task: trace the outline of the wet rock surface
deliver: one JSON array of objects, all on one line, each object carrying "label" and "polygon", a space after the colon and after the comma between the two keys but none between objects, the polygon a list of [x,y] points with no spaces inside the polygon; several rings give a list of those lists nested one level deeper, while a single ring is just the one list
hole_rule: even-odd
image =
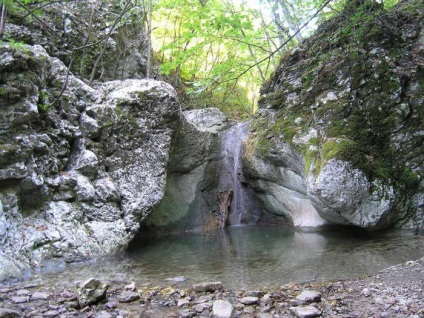
[{"label": "wet rock surface", "polygon": [[[384,270],[373,276],[354,280],[289,284],[264,290],[228,290],[224,289],[211,292],[195,292],[192,287],[185,287],[180,284],[165,287],[137,286],[135,292],[124,289],[129,282],[112,282],[105,299],[95,304],[83,307],[78,304],[75,286],[51,286],[20,284],[0,287],[0,317],[100,317],[104,318],[115,317],[237,317],[251,318],[255,317],[268,318],[303,317],[422,317],[424,313],[423,287],[424,283],[424,258],[416,261],[410,261]],[[123,303],[119,300],[123,293],[136,293],[140,297],[129,303]],[[12,300],[17,297],[26,297],[26,302],[16,303]],[[245,299],[253,299],[246,303]],[[303,301],[311,302],[303,305]],[[34,297],[41,294],[44,297]]]}]

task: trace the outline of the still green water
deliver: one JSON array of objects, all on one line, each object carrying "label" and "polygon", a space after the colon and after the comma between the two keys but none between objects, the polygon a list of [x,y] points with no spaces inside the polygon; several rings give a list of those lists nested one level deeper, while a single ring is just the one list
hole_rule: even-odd
[{"label": "still green water", "polygon": [[199,282],[220,280],[226,288],[243,288],[248,289],[277,286],[291,282],[303,282],[313,280],[321,280],[354,278],[368,274],[373,274],[387,267],[424,256],[424,237],[419,235],[405,234],[369,234],[348,229],[328,230],[317,232],[303,232],[285,228],[262,226],[239,226],[226,228],[220,232],[205,234],[191,234],[145,239],[141,242],[133,242],[127,254],[115,258],[101,259],[89,264],[74,264],[51,268],[30,278],[30,280],[39,280],[45,283],[57,280],[68,280],[72,282],[93,276],[108,281],[130,282],[135,281],[139,286],[148,284],[162,286],[176,283],[182,286],[186,286]]}]

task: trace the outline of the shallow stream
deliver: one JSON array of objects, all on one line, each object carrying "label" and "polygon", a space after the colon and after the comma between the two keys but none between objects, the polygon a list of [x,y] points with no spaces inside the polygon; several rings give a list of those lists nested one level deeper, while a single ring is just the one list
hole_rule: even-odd
[{"label": "shallow stream", "polygon": [[242,289],[256,289],[266,287],[277,287],[285,283],[354,278],[374,273],[390,266],[424,256],[424,237],[410,233],[372,234],[347,229],[329,230],[314,232],[307,232],[278,227],[262,226],[239,226],[226,228],[220,232],[205,234],[188,234],[146,239],[141,242],[133,243],[127,255],[105,258],[87,263],[48,266],[42,271],[28,277],[28,281],[39,284],[73,284],[77,281],[92,277],[96,277],[106,281],[127,283],[133,281],[140,285],[164,286],[174,284],[184,287],[198,282],[209,281],[223,281],[225,288]]}]

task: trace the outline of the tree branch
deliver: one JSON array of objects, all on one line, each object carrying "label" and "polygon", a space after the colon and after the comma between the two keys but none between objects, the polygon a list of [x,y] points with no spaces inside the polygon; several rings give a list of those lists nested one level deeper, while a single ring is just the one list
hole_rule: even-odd
[{"label": "tree branch", "polygon": [[318,16],[318,14],[333,0],[327,0],[315,13],[311,18],[307,21],[293,34],[277,48],[273,51],[266,57],[251,65],[238,75],[236,77],[228,79],[222,82],[221,83],[221,84],[227,82],[235,80],[237,80],[242,76],[248,72],[253,68],[258,66],[260,64],[274,56],[277,53],[285,46],[294,38],[296,37],[299,32],[309,24],[312,20]]}]

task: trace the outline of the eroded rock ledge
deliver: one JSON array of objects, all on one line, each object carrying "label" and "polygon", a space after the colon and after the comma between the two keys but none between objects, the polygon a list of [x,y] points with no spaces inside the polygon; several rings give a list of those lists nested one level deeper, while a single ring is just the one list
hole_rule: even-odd
[{"label": "eroded rock ledge", "polygon": [[27,265],[37,266],[41,260],[52,258],[80,259],[95,254],[107,253],[125,246],[136,233],[140,223],[160,201],[164,194],[166,174],[171,138],[179,122],[179,106],[174,89],[168,84],[152,80],[131,80],[107,82],[95,88],[90,87],[74,77],[58,59],[49,57],[41,46],[18,45],[3,43],[0,47],[0,246],[0,279],[14,274]]}]

